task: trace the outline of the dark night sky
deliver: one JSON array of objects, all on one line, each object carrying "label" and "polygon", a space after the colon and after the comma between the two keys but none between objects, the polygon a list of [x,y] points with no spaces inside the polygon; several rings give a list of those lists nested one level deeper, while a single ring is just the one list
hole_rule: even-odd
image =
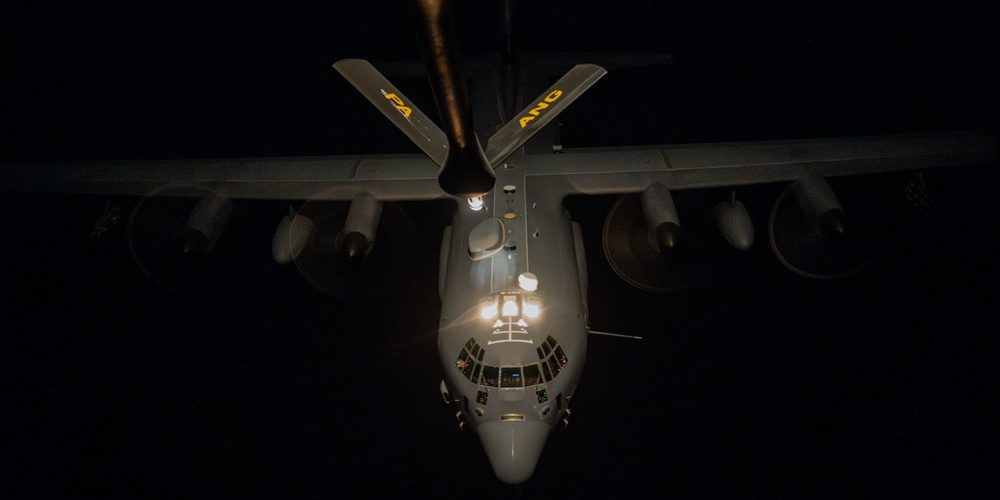
[{"label": "dark night sky", "polygon": [[[438,392],[436,253],[448,206],[406,204],[419,238],[413,272],[385,299],[353,305],[312,291],[293,268],[280,268],[269,260],[270,238],[285,201],[242,203],[214,280],[225,292],[209,299],[185,298],[162,290],[138,270],[129,254],[124,223],[102,239],[88,236],[107,198],[3,193],[2,314],[4,461],[0,489],[19,497],[48,492],[125,495],[201,492],[214,496],[250,494],[503,494],[476,439],[458,431]],[[997,307],[997,177],[992,166],[926,174],[936,211],[899,234],[874,270],[838,283],[803,280],[781,267],[766,244],[766,216],[781,186],[750,191],[746,199],[756,223],[758,244],[703,284],[684,292],[648,296],[621,282],[605,263],[600,244],[601,224],[614,198],[573,198],[566,203],[587,233],[593,329],[644,336],[643,342],[593,336],[570,427],[552,437],[526,493],[721,494],[986,496],[996,490]],[[198,4],[143,6],[41,4],[3,15],[2,159],[186,158],[415,152],[415,148],[329,67],[345,56],[386,61],[418,57],[410,27],[395,3],[295,5],[249,1],[232,8]],[[808,7],[642,2],[626,8],[540,1],[518,10],[523,49],[537,51],[645,51],[674,53],[673,66],[610,73],[561,116],[566,147],[726,141],[997,128],[996,11],[883,2]],[[500,30],[493,1],[461,12],[463,47],[469,53],[497,50]],[[431,116],[434,109],[424,82],[402,78],[397,84]],[[126,213],[137,200],[114,199]]]}]

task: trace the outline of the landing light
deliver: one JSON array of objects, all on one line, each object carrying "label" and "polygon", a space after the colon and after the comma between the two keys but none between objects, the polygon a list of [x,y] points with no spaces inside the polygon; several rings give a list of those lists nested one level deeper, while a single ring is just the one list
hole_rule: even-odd
[{"label": "landing light", "polygon": [[518,308],[515,296],[509,296],[504,298],[504,302],[502,308],[502,316],[518,316]]},{"label": "landing light", "polygon": [[495,302],[491,302],[491,303],[485,306],[481,310],[481,317],[487,320],[492,319],[496,317],[498,313],[498,307]]},{"label": "landing light", "polygon": [[484,201],[481,195],[476,197],[470,198],[469,197],[468,201],[470,208],[474,211],[478,211],[484,208]]},{"label": "landing light", "polygon": [[522,314],[526,317],[530,319],[534,319],[538,317],[540,313],[540,309],[539,305],[529,302],[524,302],[522,305]]},{"label": "landing light", "polygon": [[523,327],[527,326],[527,323],[522,324],[523,320],[519,318],[519,314],[525,318],[530,319],[535,319],[540,316],[541,308],[536,299],[524,297],[516,294],[512,294],[492,298],[487,300],[480,310],[480,314],[481,318],[488,321],[496,320],[494,326],[497,327],[502,326],[506,320],[502,320],[497,317],[518,318],[518,324]]}]

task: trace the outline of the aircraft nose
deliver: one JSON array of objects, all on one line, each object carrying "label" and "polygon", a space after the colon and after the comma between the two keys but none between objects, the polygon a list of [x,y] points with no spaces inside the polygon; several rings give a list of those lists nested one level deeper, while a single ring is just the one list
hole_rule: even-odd
[{"label": "aircraft nose", "polygon": [[514,485],[522,483],[531,477],[545,444],[550,425],[540,421],[524,421],[505,421],[484,423],[478,427],[478,433],[493,469],[498,478],[505,483]]}]

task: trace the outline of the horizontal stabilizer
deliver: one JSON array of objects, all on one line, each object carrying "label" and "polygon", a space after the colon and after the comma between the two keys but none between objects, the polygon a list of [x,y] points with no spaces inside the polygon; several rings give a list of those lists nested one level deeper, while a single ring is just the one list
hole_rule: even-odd
[{"label": "horizontal stabilizer", "polygon": [[547,124],[598,80],[607,73],[602,67],[591,64],[582,64],[574,67],[535,101],[517,115],[489,139],[485,156],[494,168],[515,150],[522,145]]},{"label": "horizontal stabilizer", "polygon": [[446,135],[435,123],[422,112],[367,61],[359,59],[343,59],[332,66],[339,72],[362,94],[438,165],[442,166],[447,155],[448,144]]}]

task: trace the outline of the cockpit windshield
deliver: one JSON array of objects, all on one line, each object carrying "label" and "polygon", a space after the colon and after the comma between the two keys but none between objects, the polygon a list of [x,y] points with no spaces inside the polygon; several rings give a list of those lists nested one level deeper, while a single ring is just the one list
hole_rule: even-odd
[{"label": "cockpit windshield", "polygon": [[540,362],[509,366],[494,366],[482,363],[486,349],[478,344],[474,338],[470,338],[459,354],[456,362],[456,366],[467,380],[475,384],[491,387],[514,388],[535,386],[553,380],[567,364],[568,360],[563,350],[552,337],[548,336],[546,340],[536,351]]},{"label": "cockpit windshield", "polygon": [[501,367],[501,375],[500,382],[501,387],[523,387],[523,380],[521,376],[521,366],[515,366],[513,367]]}]

